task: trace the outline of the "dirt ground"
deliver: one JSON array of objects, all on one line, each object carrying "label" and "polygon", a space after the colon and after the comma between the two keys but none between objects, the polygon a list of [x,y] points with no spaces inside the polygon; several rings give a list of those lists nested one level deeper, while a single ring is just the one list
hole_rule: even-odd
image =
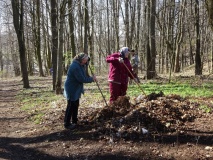
[{"label": "dirt ground", "polygon": [[[209,160],[213,159],[213,119],[212,112],[208,113],[201,112],[198,108],[198,104],[174,95],[168,96],[164,96],[160,94],[150,95],[146,98],[137,99],[133,106],[125,96],[116,104],[110,106],[111,110],[104,108],[94,109],[92,105],[85,108],[80,107],[79,114],[80,123],[77,129],[71,131],[63,129],[63,116],[65,108],[54,108],[55,111],[51,110],[47,110],[46,115],[46,120],[40,124],[35,124],[28,119],[29,115],[20,109],[20,105],[16,101],[15,96],[23,86],[21,80],[1,80],[0,87],[0,159],[9,160],[66,160],[123,160]],[[213,98],[201,99],[202,103],[208,103],[212,105]],[[142,128],[148,130],[148,133],[142,132]]]}]

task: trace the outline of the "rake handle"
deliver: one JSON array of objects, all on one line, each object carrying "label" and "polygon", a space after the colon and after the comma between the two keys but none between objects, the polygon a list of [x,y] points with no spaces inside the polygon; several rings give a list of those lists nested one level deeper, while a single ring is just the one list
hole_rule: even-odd
[{"label": "rake handle", "polygon": [[[95,81],[97,86],[98,86],[98,88],[102,96],[107,107],[108,107],[106,100],[103,94],[97,81]],[[91,65],[88,65],[92,75],[94,76],[93,72],[90,66]]]},{"label": "rake handle", "polygon": [[[122,62],[123,64],[131,75],[133,78],[134,76],[130,70],[129,69],[124,62]],[[139,83],[134,80],[134,81],[138,86],[141,90],[145,96],[146,96],[145,92],[143,90],[139,84]]]}]

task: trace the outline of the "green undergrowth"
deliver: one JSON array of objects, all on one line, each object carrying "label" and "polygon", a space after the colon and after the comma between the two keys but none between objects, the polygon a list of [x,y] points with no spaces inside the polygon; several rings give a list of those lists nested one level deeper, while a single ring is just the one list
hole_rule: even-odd
[{"label": "green undergrowth", "polygon": [[[21,110],[28,112],[30,116],[29,119],[34,122],[38,124],[41,122],[41,119],[45,112],[48,108],[52,107],[52,102],[54,102],[61,98],[63,96],[59,95],[56,95],[50,88],[42,87],[34,87],[36,88],[22,89],[16,97],[16,98],[19,102],[20,105],[21,103]],[[35,84],[38,85],[40,84]]]},{"label": "green undergrowth", "polygon": [[[42,117],[46,112],[46,110],[52,107],[52,104],[59,101],[63,103],[62,105],[66,107],[66,101],[63,95],[57,95],[52,91],[51,87],[51,82],[49,83],[38,80],[35,85],[37,86],[27,89],[22,89],[16,97],[19,102],[22,110],[27,112],[31,115],[29,119],[36,123],[40,123]],[[150,83],[140,83],[139,85],[133,84],[128,86],[127,94],[130,98],[134,98],[145,93],[147,95],[154,92],[155,93],[163,92],[165,96],[166,95],[173,94],[179,95],[182,97],[191,97],[193,100],[193,97],[209,97],[213,96],[213,84],[209,83],[204,83],[201,85],[193,85],[190,83],[182,83],[178,82],[170,83],[148,82]],[[108,103],[109,99],[109,90],[108,85],[104,80],[103,83],[99,83],[99,88],[96,83],[85,84],[84,86],[85,90],[85,94],[81,96],[83,100],[81,102],[82,106],[87,105],[91,105],[95,104],[104,103],[103,96]],[[202,106],[202,109],[207,111],[205,112],[210,112],[209,108],[205,106]]]},{"label": "green undergrowth", "polygon": [[212,93],[213,88],[213,84],[208,84],[206,83],[198,86],[185,83],[167,83],[163,84],[157,83],[143,83],[145,84],[133,85],[129,85],[128,90],[128,92],[127,92],[129,96],[136,96],[144,93],[147,95],[151,93],[158,93],[161,91],[166,95],[175,94],[179,95],[182,97],[209,97],[213,96],[213,91]]}]

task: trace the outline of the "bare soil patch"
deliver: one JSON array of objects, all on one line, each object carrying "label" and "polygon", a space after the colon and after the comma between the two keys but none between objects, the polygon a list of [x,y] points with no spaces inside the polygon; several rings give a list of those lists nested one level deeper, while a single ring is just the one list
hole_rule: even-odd
[{"label": "bare soil patch", "polygon": [[[200,98],[195,101],[175,95],[165,96],[162,92],[149,94],[147,97],[141,95],[137,97],[132,101],[127,97],[120,97],[117,102],[108,106],[98,107],[99,101],[95,107],[95,98],[93,104],[86,104],[87,99],[83,96],[81,99],[81,104],[79,112],[79,126],[73,131],[63,129],[63,118],[66,105],[66,101],[60,101],[55,103],[55,107],[47,109],[45,115],[41,124],[35,124],[29,120],[29,113],[22,111],[18,102],[16,102],[15,96],[22,87],[22,82],[18,80],[1,80],[0,87],[0,159],[27,160],[50,159],[57,160],[61,159],[86,160],[106,160],[110,159],[121,160],[125,159],[134,160],[152,159],[173,160],[182,160],[180,159],[195,160],[202,159],[209,160],[213,159],[213,119],[212,112],[208,113],[203,112],[199,107],[202,104],[208,104],[211,108],[213,98]],[[42,81],[37,80],[41,87],[47,83],[51,83],[51,79],[47,78]],[[144,130],[149,132],[144,134]]]}]

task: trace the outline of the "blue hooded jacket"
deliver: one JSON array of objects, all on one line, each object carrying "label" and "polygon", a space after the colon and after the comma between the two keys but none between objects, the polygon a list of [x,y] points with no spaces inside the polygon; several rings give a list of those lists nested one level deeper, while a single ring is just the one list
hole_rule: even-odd
[{"label": "blue hooded jacket", "polygon": [[89,83],[93,82],[93,78],[87,76],[85,70],[84,65],[81,65],[79,61],[75,60],[74,59],[68,70],[67,77],[64,84],[64,95],[67,100],[75,101],[77,100],[81,97],[81,93],[84,93],[83,84],[84,83]]}]

